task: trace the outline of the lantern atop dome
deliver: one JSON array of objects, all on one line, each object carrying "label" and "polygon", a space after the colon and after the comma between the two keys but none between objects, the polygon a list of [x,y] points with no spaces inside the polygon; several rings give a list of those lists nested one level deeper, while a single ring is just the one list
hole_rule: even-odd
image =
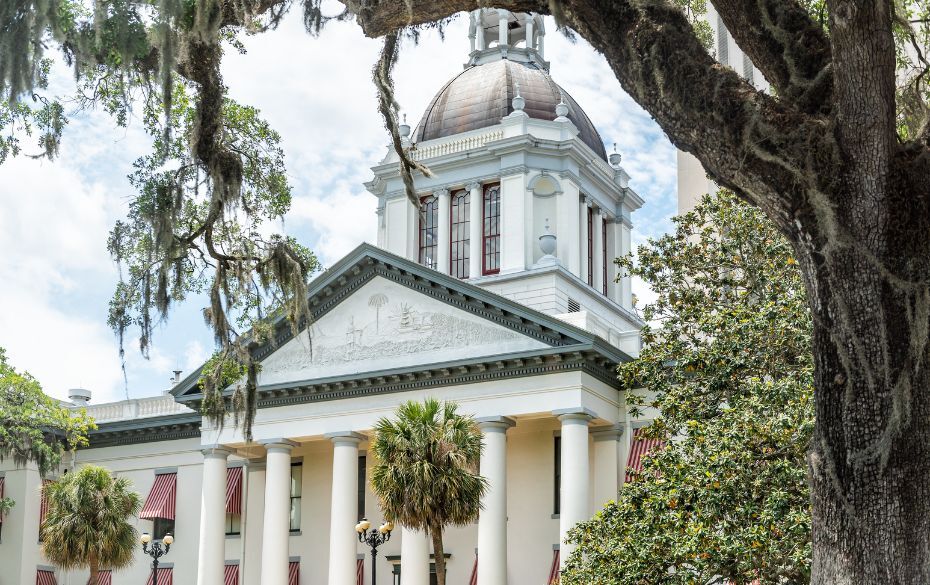
[{"label": "lantern atop dome", "polygon": [[467,66],[482,64],[503,59],[533,63],[547,72],[550,64],[544,59],[544,40],[545,36],[544,21],[539,15],[531,13],[515,13],[502,9],[489,9],[483,8],[470,12],[469,34],[471,49]]}]

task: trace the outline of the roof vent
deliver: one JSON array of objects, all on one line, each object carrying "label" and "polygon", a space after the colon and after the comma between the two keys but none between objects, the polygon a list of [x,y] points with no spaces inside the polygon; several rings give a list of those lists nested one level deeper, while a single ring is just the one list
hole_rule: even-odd
[{"label": "roof vent", "polygon": [[79,388],[69,389],[68,396],[74,406],[86,406],[89,402],[91,400],[92,394],[90,390]]},{"label": "roof vent", "polygon": [[580,312],[581,309],[580,304],[577,300],[568,297],[568,313],[575,313]]}]

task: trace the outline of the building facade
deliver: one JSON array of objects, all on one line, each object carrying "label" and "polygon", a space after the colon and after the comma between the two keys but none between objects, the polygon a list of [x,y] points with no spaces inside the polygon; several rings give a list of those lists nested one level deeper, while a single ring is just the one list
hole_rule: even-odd
[{"label": "building facade", "polygon": [[[486,8],[471,14],[471,50],[466,68],[438,92],[415,130],[401,127],[405,143],[433,176],[416,175],[418,206],[406,196],[393,151],[374,167],[368,190],[379,199],[377,245],[363,244],[316,278],[309,287],[314,323],[295,335],[287,323],[277,323],[275,342],[253,348],[260,362],[259,407],[250,443],[232,423],[216,429],[200,417],[199,370],[178,381],[165,396],[95,405],[81,392],[73,398],[99,422],[90,444],[60,471],[95,463],[131,480],[146,501],[136,525],[157,538],[170,531],[175,538],[158,583],[213,585],[352,585],[369,582],[372,562],[354,529],[362,516],[377,524],[382,517],[367,478],[373,461],[366,455],[372,427],[404,401],[429,397],[454,401],[476,418],[486,441],[480,469],[490,484],[478,522],[446,531],[447,578],[450,585],[550,584],[569,551],[563,540],[567,531],[615,497],[624,482],[627,463],[638,461],[643,446],[631,447],[632,436],[650,419],[630,420],[614,368],[638,355],[641,320],[633,313],[630,282],[611,261],[629,251],[632,215],[643,203],[581,107],[549,77],[542,18]],[[0,585],[47,583],[84,585],[88,574],[58,570],[43,559],[38,537],[44,481],[33,466],[21,467],[0,463],[0,486],[17,504],[0,529]],[[434,578],[427,536],[398,526],[378,555],[378,584],[428,585]],[[149,559],[139,552],[134,566],[106,575],[112,585],[143,583],[150,578]]]}]

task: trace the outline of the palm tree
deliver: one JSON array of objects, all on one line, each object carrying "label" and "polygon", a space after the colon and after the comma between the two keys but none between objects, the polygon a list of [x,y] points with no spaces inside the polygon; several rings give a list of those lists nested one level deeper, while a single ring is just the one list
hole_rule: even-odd
[{"label": "palm tree", "polygon": [[64,569],[90,568],[90,579],[87,585],[96,585],[100,568],[121,568],[131,564],[138,534],[128,519],[139,513],[142,502],[138,493],[134,492],[130,481],[125,478],[114,478],[106,468],[88,465],[76,472],[64,475],[58,481],[50,483],[44,488],[49,510],[39,530],[45,556],[53,563]]},{"label": "palm tree", "polygon": [[397,408],[395,421],[383,417],[376,425],[372,449],[377,460],[372,473],[372,485],[387,520],[400,523],[412,529],[426,531],[432,539],[438,585],[445,585],[445,563],[442,534],[445,526],[452,525],[466,525],[476,520],[481,507],[481,499],[487,488],[487,481],[478,474],[478,465],[483,446],[481,432],[472,417],[458,414],[456,404],[428,398],[424,402],[408,401]]},{"label": "palm tree", "polygon": [[382,293],[376,293],[369,298],[369,302],[368,304],[376,309],[376,333],[379,333],[379,318],[380,308],[386,304],[387,304],[388,300],[387,296]]}]

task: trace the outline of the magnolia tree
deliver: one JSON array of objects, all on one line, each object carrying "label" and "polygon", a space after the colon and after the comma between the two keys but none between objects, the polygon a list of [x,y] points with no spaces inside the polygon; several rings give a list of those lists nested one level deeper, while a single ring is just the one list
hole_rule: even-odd
[{"label": "magnolia tree", "polygon": [[[811,521],[805,457],[814,426],[811,322],[800,274],[790,246],[761,212],[737,200],[731,193],[722,192],[676,220],[676,230],[639,248],[636,262],[623,258],[623,267],[646,282],[657,297],[644,310],[643,348],[638,360],[622,365],[621,375],[634,411],[649,405],[662,413],[645,432],[666,440],[666,446],[646,460],[645,470],[620,490],[617,500],[569,535],[579,545],[567,564],[561,580],[566,584],[638,583],[643,584],[798,584],[811,582]],[[649,388],[645,395],[634,389]]]},{"label": "magnolia tree", "polygon": [[[812,315],[817,425],[809,454],[813,535],[813,583],[928,583],[930,578],[930,429],[922,423],[930,412],[928,345],[930,338],[930,126],[927,121],[929,7],[918,0],[718,0],[714,5],[735,39],[772,86],[772,93],[761,93],[732,70],[722,66],[705,50],[706,27],[697,30],[691,20],[703,11],[704,0],[498,0],[495,7],[554,15],[560,26],[583,37],[604,56],[625,91],[652,115],[676,146],[695,155],[713,179],[763,211],[789,241],[802,274]],[[243,310],[260,320],[262,303],[275,296],[294,327],[312,317],[303,292],[310,265],[306,254],[285,237],[265,238],[250,223],[276,217],[289,200],[278,190],[249,173],[250,151],[234,143],[220,69],[224,46],[237,47],[237,33],[270,30],[290,6],[301,5],[311,33],[331,19],[354,16],[367,35],[386,39],[374,76],[380,108],[397,150],[409,197],[414,197],[413,174],[430,172],[410,161],[401,150],[391,78],[400,33],[446,20],[460,11],[488,6],[480,0],[346,0],[346,12],[326,16],[317,0],[14,0],[0,3],[0,88],[10,99],[0,123],[31,127],[39,137],[40,153],[53,156],[65,122],[59,102],[42,95],[46,47],[58,46],[79,75],[80,103],[120,114],[135,97],[161,108],[164,143],[187,121],[181,157],[160,153],[158,171],[135,200],[139,219],[114,241],[115,255],[127,263],[124,285],[114,298],[113,325],[119,332],[138,325],[146,341],[154,318],[166,315],[169,303],[206,284],[211,299],[205,314],[227,359],[235,359],[250,375],[240,403],[246,410],[246,436],[254,407],[254,361],[231,315]],[[187,117],[171,123],[177,77],[194,94]],[[205,388],[209,416],[223,418],[221,388]],[[4,135],[2,156],[23,149],[15,137]]]}]

